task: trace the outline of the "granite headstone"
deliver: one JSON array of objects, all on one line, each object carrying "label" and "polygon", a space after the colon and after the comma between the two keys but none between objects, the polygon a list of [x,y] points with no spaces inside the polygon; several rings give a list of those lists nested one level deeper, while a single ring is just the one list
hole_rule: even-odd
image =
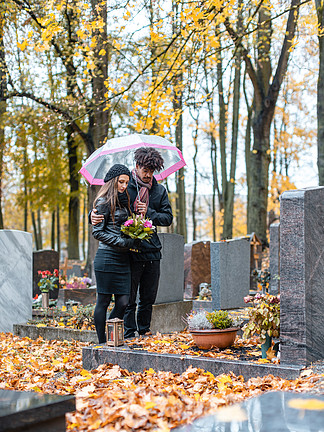
[{"label": "granite headstone", "polygon": [[232,309],[246,307],[243,298],[249,294],[250,286],[250,267],[251,263],[250,256],[251,252],[250,237],[249,236],[241,238],[210,243],[211,265],[211,277],[212,309]]},{"label": "granite headstone", "polygon": [[281,352],[281,363],[298,364],[308,364],[324,357],[324,317],[322,308],[324,303],[324,251],[323,247],[324,241],[324,186],[284,192],[281,196],[280,205],[280,287],[281,305],[280,328]]},{"label": "granite headstone", "polygon": [[155,304],[177,302],[183,300],[184,272],[184,243],[183,236],[177,234],[163,233],[158,233],[162,247],[161,273],[157,297]]},{"label": "granite headstone", "polygon": [[199,285],[202,283],[210,284],[211,280],[210,259],[210,241],[201,241],[184,244],[184,299],[192,299],[198,296],[199,292]]},{"label": "granite headstone", "polygon": [[12,230],[0,230],[0,325],[0,332],[12,332],[13,328],[13,324],[19,324],[27,322],[32,316],[32,234],[27,232]]},{"label": "granite headstone", "polygon": [[62,432],[66,430],[65,413],[75,410],[75,396],[65,396],[49,394],[44,394],[33,392],[6,390],[0,389],[0,432],[20,432],[24,431],[43,432]]},{"label": "granite headstone", "polygon": [[[37,272],[40,271],[48,270],[53,273],[54,269],[59,269],[59,253],[54,250],[40,250],[33,252],[33,298],[36,294],[40,294],[40,290],[38,286],[38,282],[40,281],[41,277]],[[57,299],[58,295],[58,288],[49,292],[52,299]]]},{"label": "granite headstone", "polygon": [[323,395],[314,395],[302,393],[284,392],[268,392],[238,404],[218,409],[213,414],[199,418],[190,424],[173,429],[174,432],[265,432],[318,432],[323,431],[324,417],[324,409],[320,410],[312,409],[312,405],[315,407],[323,404],[324,400]]},{"label": "granite headstone", "polygon": [[280,231],[280,223],[274,223],[270,225],[270,239],[269,256],[270,276],[269,293],[273,295],[277,295],[280,291]]}]

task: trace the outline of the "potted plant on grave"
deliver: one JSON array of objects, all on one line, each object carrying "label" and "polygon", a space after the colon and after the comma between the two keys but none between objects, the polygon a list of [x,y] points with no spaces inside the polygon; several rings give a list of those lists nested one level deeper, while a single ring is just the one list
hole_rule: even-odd
[{"label": "potted plant on grave", "polygon": [[54,269],[53,273],[47,270],[43,271],[38,271],[38,274],[41,275],[41,279],[38,283],[38,285],[42,294],[42,307],[49,307],[49,291],[52,290],[57,287],[56,281],[58,280],[59,272],[57,269]]},{"label": "potted plant on grave", "polygon": [[188,329],[198,347],[204,349],[208,349],[214,346],[222,349],[231,346],[235,340],[237,332],[241,326],[239,324],[235,319],[231,317],[227,311],[221,310],[210,312],[203,310],[194,311],[189,314],[185,320],[188,326]]},{"label": "potted plant on grave", "polygon": [[249,321],[243,326],[243,338],[249,338],[255,333],[259,335],[261,344],[262,354],[262,359],[267,357],[266,351],[271,347],[272,341],[272,337],[279,337],[280,333],[280,295],[260,294],[258,293],[254,296],[248,296],[244,298],[245,303],[252,303],[253,306],[248,310]]}]

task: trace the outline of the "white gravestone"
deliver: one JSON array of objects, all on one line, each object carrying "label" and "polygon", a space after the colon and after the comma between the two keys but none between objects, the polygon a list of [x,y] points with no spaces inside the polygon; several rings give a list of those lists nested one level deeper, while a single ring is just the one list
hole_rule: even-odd
[{"label": "white gravestone", "polygon": [[32,234],[26,232],[14,230],[0,230],[0,332],[13,332],[13,324],[19,324],[24,323],[32,318]]}]

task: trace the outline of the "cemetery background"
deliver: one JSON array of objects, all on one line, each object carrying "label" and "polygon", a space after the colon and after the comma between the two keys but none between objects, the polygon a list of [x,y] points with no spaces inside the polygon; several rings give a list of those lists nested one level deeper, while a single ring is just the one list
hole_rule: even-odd
[{"label": "cemetery background", "polygon": [[[322,201],[321,191],[309,192],[283,197],[287,219],[281,214],[280,228],[271,226],[271,243],[270,266],[281,279],[270,280],[272,293],[283,289],[282,373],[298,373],[302,370],[300,379],[291,380],[259,377],[242,380],[223,367],[231,363],[214,361],[215,374],[188,367],[179,377],[171,372],[171,365],[166,372],[149,367],[145,373],[131,374],[116,368],[98,365],[103,359],[97,348],[71,342],[57,342],[66,337],[63,321],[59,323],[51,343],[1,334],[1,347],[5,355],[0,364],[3,374],[0,384],[4,388],[62,393],[78,393],[78,412],[69,417],[71,429],[83,426],[95,428],[102,426],[99,416],[110,408],[117,395],[125,396],[128,402],[125,415],[120,422],[125,427],[148,427],[160,412],[163,419],[156,424],[163,429],[175,426],[173,418],[189,419],[188,412],[195,418],[222,404],[227,404],[268,389],[321,391],[321,365],[312,362],[322,356],[323,336],[319,306],[324,302],[320,291],[322,260],[318,246],[322,239],[322,209],[316,205]],[[59,100],[60,110],[47,111],[48,69],[43,67],[43,53],[49,53],[58,28],[50,21],[61,14],[59,7],[48,23],[49,39],[36,46],[30,35],[39,35],[27,18],[28,35],[21,28],[15,33],[22,43],[11,36],[14,13],[29,14],[28,10],[21,11],[14,9],[18,2],[9,0],[5,6],[14,7],[5,11],[5,40],[0,32],[1,86],[0,135],[5,152],[0,151],[1,177],[0,225],[10,223],[10,227],[33,231],[33,241],[38,250],[45,244],[60,252],[41,251],[31,259],[30,234],[20,231],[2,231],[1,291],[7,295],[1,298],[2,319],[0,323],[4,331],[12,331],[14,324],[24,323],[32,314],[30,290],[37,296],[37,277],[31,278],[32,260],[36,269],[38,259],[47,255],[46,262],[49,269],[67,254],[72,259],[87,255],[86,210],[92,199],[87,200],[84,186],[76,175],[85,147],[90,154],[113,130],[108,125],[119,117],[115,111],[95,113],[97,128],[91,129],[92,121],[84,120],[91,110],[102,103],[94,95],[103,90],[113,99],[116,88],[92,79],[96,65],[84,58],[75,66],[84,70],[75,80],[64,62],[56,66],[62,79],[69,78],[63,86],[57,81],[58,86],[51,95],[53,104]],[[123,134],[129,127],[150,132],[155,118],[154,132],[170,135],[180,148],[183,141],[192,143],[184,148],[185,159],[189,161],[187,170],[168,182],[176,219],[174,229],[186,238],[198,239],[202,232],[204,243],[198,245],[204,252],[209,241],[209,257],[203,266],[198,262],[196,268],[204,267],[203,283],[211,284],[212,300],[203,300],[205,307],[242,308],[242,295],[249,293],[251,272],[249,239],[242,237],[246,233],[245,214],[246,200],[238,195],[246,192],[244,164],[239,162],[238,176],[222,176],[222,190],[218,189],[218,197],[226,196],[223,186],[236,188],[236,204],[232,240],[216,243],[210,240],[227,236],[222,227],[224,215],[213,201],[217,196],[215,179],[210,175],[221,149],[213,147],[215,123],[205,124],[214,114],[207,103],[217,94],[193,93],[206,101],[193,110],[185,104],[176,106],[174,96],[164,102],[158,111],[168,115],[155,116],[155,104],[146,105],[148,87],[142,95],[139,111],[135,106],[133,97],[122,99],[127,113],[114,130]],[[271,155],[271,181],[269,185],[269,221],[278,217],[278,196],[283,190],[294,189],[292,171],[303,154],[310,155],[310,178],[316,175],[314,149],[308,150],[315,140],[315,115],[310,96],[315,88],[317,63],[316,50],[316,12],[310,4],[300,11],[301,25],[308,37],[298,42],[295,59],[289,65],[278,103],[269,148],[261,154]],[[183,270],[173,274],[164,273],[179,282],[177,290],[170,289],[170,279],[166,279],[156,310],[160,309],[163,318],[172,308],[179,319],[181,307],[199,307],[203,302],[197,299],[199,281],[194,281],[196,271],[189,268],[184,283],[186,299],[183,298]],[[26,65],[40,65],[41,73],[34,82],[45,109],[41,108],[33,94],[21,93],[19,82],[33,82],[31,69],[23,77],[13,62],[15,54]],[[243,132],[238,140],[238,161],[244,161],[244,138],[248,137],[248,107],[241,109],[241,120]],[[83,114],[83,102],[68,85],[81,81],[87,86],[91,109]],[[173,95],[180,90],[185,102],[187,83],[185,74],[182,87],[175,87],[174,75],[164,81],[170,86],[165,95]],[[234,107],[228,110],[228,122],[227,151],[235,138]],[[236,95],[231,89],[232,76],[224,74],[216,80],[225,85],[228,102]],[[300,63],[303,83],[293,81],[298,56],[308,56],[313,49],[312,55]],[[146,341],[162,351],[169,342],[159,336]],[[78,23],[88,30],[84,20],[87,13],[85,3],[78,12]],[[78,301],[87,302],[95,290],[87,288],[88,292],[78,292]],[[90,34],[85,36],[78,31],[77,35],[84,46],[90,48]],[[284,21],[273,19],[276,26],[275,35],[283,34]],[[158,42],[160,29],[158,25],[147,40]],[[294,96],[299,86],[304,88],[300,103],[295,104]],[[196,244],[191,244],[188,253],[194,268]],[[96,406],[99,417],[86,415],[88,406]],[[210,187],[212,194],[205,200],[196,194]],[[93,360],[97,358],[97,373],[85,370]],[[267,20],[270,10],[260,8],[259,18]],[[156,328],[161,331],[163,323],[175,327],[180,323],[163,320]],[[250,142],[245,154],[253,158],[256,151]],[[209,72],[206,84],[216,88],[213,74]],[[222,60],[212,54],[213,61],[228,60],[232,56],[230,49]],[[3,40],[13,42],[12,49],[2,50]],[[108,384],[110,393],[102,397],[100,388]],[[224,100],[215,116],[222,121],[221,110],[227,105]],[[274,53],[280,49],[280,39],[273,39]],[[191,193],[185,203],[184,179]],[[62,305],[69,300],[66,290],[59,300]],[[252,100],[253,89],[250,82],[245,88]],[[170,255],[171,265],[183,253]],[[157,390],[145,389],[152,379]],[[221,166],[223,172],[230,161],[223,158]],[[8,64],[12,75],[8,81],[5,72]],[[106,54],[101,51],[97,64],[102,63]],[[268,372],[267,365],[252,370]],[[6,109],[9,114],[4,126],[2,121]],[[114,55],[120,52],[121,46],[112,48]],[[271,63],[276,65],[276,55],[271,53]],[[207,41],[211,46],[225,41]],[[65,84],[71,93],[65,99]],[[305,187],[305,165],[301,170]],[[313,71],[309,74],[304,68],[305,63]],[[19,263],[11,272],[12,260]],[[236,276],[227,270],[240,269]],[[129,77],[121,75],[114,84]],[[297,230],[295,226],[303,226],[303,235]],[[303,371],[304,364],[316,366]],[[49,352],[51,357],[44,357],[43,348]],[[210,153],[214,155],[208,161],[204,155]],[[83,346],[83,366],[79,346]],[[64,115],[57,122],[56,112]],[[75,129],[76,135],[68,128],[71,124]],[[52,292],[53,302],[59,292]],[[206,208],[208,213],[198,220]],[[46,4],[45,13],[52,13]],[[7,99],[8,90],[15,90]],[[143,118],[148,119],[148,124],[143,125]],[[87,333],[82,329],[77,337]],[[155,29],[153,21],[148,28]],[[41,323],[37,330],[45,329]],[[68,106],[68,116],[63,110]],[[20,176],[21,185],[15,180]],[[80,208],[82,217],[77,217]]]}]

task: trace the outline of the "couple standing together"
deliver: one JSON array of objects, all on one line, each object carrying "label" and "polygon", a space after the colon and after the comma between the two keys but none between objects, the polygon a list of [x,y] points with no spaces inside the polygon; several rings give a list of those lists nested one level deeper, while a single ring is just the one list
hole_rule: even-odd
[{"label": "couple standing together", "polygon": [[[155,171],[159,171],[163,168],[164,162],[160,153],[153,148],[143,147],[135,151],[135,168],[131,173],[126,166],[119,164],[112,166],[105,176],[104,182],[94,202],[95,209],[90,214],[91,222],[93,226],[93,236],[99,241],[99,245],[94,262],[94,266],[97,288],[97,300],[94,315],[95,326],[100,344],[106,342],[105,326],[107,309],[114,293],[115,305],[109,317],[124,319],[125,333],[125,338],[135,337],[136,330],[141,335],[149,334],[152,312],[152,307],[156,299],[160,275],[161,245],[156,231],[152,236],[149,241],[127,238],[122,235],[121,226],[132,213],[141,214],[145,217],[151,219],[155,226],[170,226],[173,220],[172,211],[166,189],[156,181],[153,175]],[[136,315],[136,299],[139,291],[139,304]],[[138,252],[129,252],[135,248]]]}]

